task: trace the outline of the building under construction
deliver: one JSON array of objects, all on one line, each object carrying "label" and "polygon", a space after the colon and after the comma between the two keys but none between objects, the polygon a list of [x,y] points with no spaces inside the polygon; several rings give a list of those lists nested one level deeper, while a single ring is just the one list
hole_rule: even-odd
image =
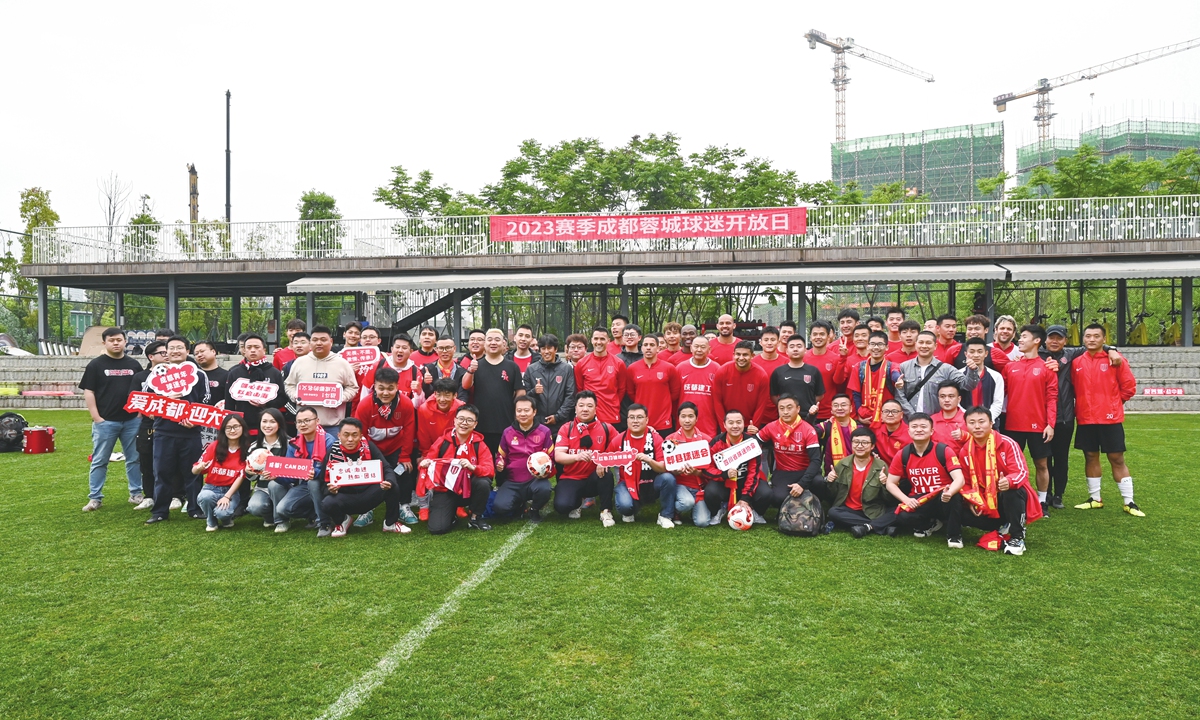
[{"label": "building under construction", "polygon": [[1033,169],[1040,166],[1050,166],[1059,158],[1075,154],[1081,145],[1093,146],[1105,162],[1119,155],[1130,155],[1137,161],[1153,158],[1166,160],[1185,148],[1200,148],[1200,123],[1152,120],[1126,120],[1114,124],[1104,125],[1081,132],[1078,139],[1052,138],[1042,146],[1037,142],[1017,148],[1018,181],[1023,185],[1028,182]]},{"label": "building under construction", "polygon": [[910,133],[884,135],[850,140],[833,144],[831,150],[832,178],[839,188],[854,180],[867,196],[876,185],[901,181],[905,188],[913,188],[933,201],[967,201],[983,199],[976,186],[976,180],[995,176],[1004,169],[1004,146],[1003,123],[996,122],[934,129]]}]

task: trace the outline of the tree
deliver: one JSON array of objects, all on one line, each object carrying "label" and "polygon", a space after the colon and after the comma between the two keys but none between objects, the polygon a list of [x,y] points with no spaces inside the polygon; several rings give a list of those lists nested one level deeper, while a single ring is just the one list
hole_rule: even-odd
[{"label": "tree", "polygon": [[131,184],[122,182],[116,173],[111,173],[108,177],[98,181],[99,195],[98,199],[104,218],[104,223],[108,228],[108,239],[110,243],[114,240],[115,227],[121,224],[126,212],[131,188]]},{"label": "tree", "polygon": [[486,208],[478,198],[453,191],[448,185],[436,185],[429,169],[419,172],[417,180],[413,182],[408,172],[403,166],[398,165],[391,168],[393,176],[388,184],[376,188],[373,194],[375,201],[398,210],[408,217],[471,215],[490,214],[490,208]]},{"label": "tree", "polygon": [[335,254],[341,250],[341,240],[345,233],[340,221],[343,215],[337,210],[336,200],[328,194],[312,189],[302,195],[297,207],[300,217],[296,250],[299,254],[306,257],[325,257]]}]

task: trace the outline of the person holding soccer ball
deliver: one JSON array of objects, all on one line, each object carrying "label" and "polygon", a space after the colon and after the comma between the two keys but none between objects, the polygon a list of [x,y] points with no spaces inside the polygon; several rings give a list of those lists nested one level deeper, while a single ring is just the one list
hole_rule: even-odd
[{"label": "person holding soccer ball", "polygon": [[535,524],[541,522],[541,510],[549,502],[551,495],[551,485],[548,477],[535,477],[528,467],[529,458],[536,453],[550,453],[554,444],[553,434],[545,425],[538,421],[538,414],[534,398],[528,395],[516,398],[514,410],[515,422],[502,432],[495,463],[496,473],[507,472],[507,478],[499,488],[494,501],[495,514],[499,517],[509,517],[518,509],[523,509],[527,520]]}]

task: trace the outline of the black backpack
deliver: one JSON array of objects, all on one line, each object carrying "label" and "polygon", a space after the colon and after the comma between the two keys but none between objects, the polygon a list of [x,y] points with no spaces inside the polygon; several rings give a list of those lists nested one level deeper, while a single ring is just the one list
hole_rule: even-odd
[{"label": "black backpack", "polygon": [[800,496],[788,496],[781,505],[778,517],[778,530],[785,534],[796,536],[817,536],[823,531],[823,509],[819,500],[813,493],[806,489]]},{"label": "black backpack", "polygon": [[24,417],[14,412],[5,412],[0,418],[0,452],[18,452],[22,450],[24,431],[28,424]]}]

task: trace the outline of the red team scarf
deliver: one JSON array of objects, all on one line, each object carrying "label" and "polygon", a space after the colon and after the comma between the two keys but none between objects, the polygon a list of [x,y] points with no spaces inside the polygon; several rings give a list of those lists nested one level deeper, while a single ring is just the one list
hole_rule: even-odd
[{"label": "red team scarf", "polygon": [[983,466],[975,459],[976,442],[974,438],[969,441],[970,445],[969,452],[965,453],[963,459],[967,469],[970,482],[961,490],[964,500],[971,504],[973,512],[993,518],[998,518],[998,483],[999,477],[996,460],[996,434],[994,430],[987,438]]},{"label": "red team scarf", "polygon": [[797,416],[795,423],[789,426],[780,419],[779,422],[782,429],[783,427],[782,439],[785,441],[790,441],[792,433],[798,430],[803,420],[800,416]]},{"label": "red team scarf", "polygon": [[371,396],[377,413],[381,419],[389,421],[398,404],[399,392],[388,405],[383,404],[379,399],[373,389]]},{"label": "red team scarf", "polygon": [[862,394],[864,403],[873,408],[872,422],[880,422],[882,405],[884,401],[884,392],[891,362],[885,359],[881,361],[879,370],[873,372],[870,368],[870,361],[869,359],[860,364],[863,376],[862,385]]},{"label": "red team scarf", "polygon": [[[323,463],[326,457],[327,449],[328,435],[322,428],[318,428],[314,441],[312,459],[316,464]],[[297,448],[295,457],[303,459],[309,459],[306,446],[306,442],[301,434],[296,436],[291,443]]]},{"label": "red team scarf", "polygon": [[[830,418],[830,446],[832,461],[835,464],[848,455],[847,450],[841,428],[836,419]],[[848,431],[853,432],[858,426],[854,419],[850,419]]]},{"label": "red team scarf", "polygon": [[[630,463],[619,468],[622,481],[626,486],[634,500],[639,500],[638,487],[641,480],[642,471],[650,468],[643,462],[636,459]],[[641,452],[654,458],[654,437],[648,429],[644,437],[644,446]],[[622,450],[634,450],[629,441],[628,431],[622,435]]]}]

